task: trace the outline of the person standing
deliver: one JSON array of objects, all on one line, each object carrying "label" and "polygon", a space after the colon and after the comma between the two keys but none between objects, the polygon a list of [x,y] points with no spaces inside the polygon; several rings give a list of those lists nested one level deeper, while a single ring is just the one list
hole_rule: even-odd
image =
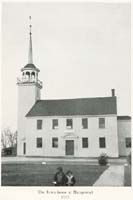
[{"label": "person standing", "polygon": [[76,180],[72,172],[73,171],[68,170],[70,171],[67,171],[66,176],[66,180],[65,183],[66,181],[66,186],[74,186],[76,182]]},{"label": "person standing", "polygon": [[57,171],[54,176],[54,182],[53,182],[55,186],[65,186],[65,183],[66,179],[65,175],[63,171],[63,168],[62,167],[58,167],[57,170]]}]

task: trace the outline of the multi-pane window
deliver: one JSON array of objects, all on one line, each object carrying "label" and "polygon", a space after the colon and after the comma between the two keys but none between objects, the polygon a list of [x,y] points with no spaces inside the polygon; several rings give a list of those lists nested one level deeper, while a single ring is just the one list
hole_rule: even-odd
[{"label": "multi-pane window", "polygon": [[88,148],[88,138],[82,138],[82,148]]},{"label": "multi-pane window", "polygon": [[42,138],[40,137],[36,139],[36,144],[37,148],[42,148]]},{"label": "multi-pane window", "polygon": [[52,122],[52,129],[54,129],[58,128],[58,119],[53,119]]},{"label": "multi-pane window", "polygon": [[131,148],[131,139],[132,138],[129,137],[125,138],[126,148]]},{"label": "multi-pane window", "polygon": [[99,137],[99,147],[102,148],[106,148],[106,144],[105,137],[101,137],[100,139]]},{"label": "multi-pane window", "polygon": [[54,148],[58,148],[58,138],[52,138],[52,147]]},{"label": "multi-pane window", "polygon": [[105,128],[105,118],[99,118],[99,128]]},{"label": "multi-pane window", "polygon": [[83,129],[87,129],[88,127],[88,119],[86,118],[82,118],[82,127]]},{"label": "multi-pane window", "polygon": [[38,131],[40,129],[42,129],[42,120],[37,120],[37,127]]},{"label": "multi-pane window", "polygon": [[72,119],[67,119],[66,122],[66,126],[68,129],[72,129],[73,127],[73,123]]}]

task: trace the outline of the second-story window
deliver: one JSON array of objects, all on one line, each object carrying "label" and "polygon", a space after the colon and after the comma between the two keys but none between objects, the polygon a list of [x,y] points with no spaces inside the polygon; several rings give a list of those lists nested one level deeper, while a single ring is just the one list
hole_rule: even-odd
[{"label": "second-story window", "polygon": [[38,130],[42,129],[42,120],[37,120],[37,128]]},{"label": "second-story window", "polygon": [[57,129],[58,127],[58,119],[53,119],[52,122],[52,129]]},{"label": "second-story window", "polygon": [[84,129],[88,129],[88,119],[86,118],[82,118],[82,128]]},{"label": "second-story window", "polygon": [[73,123],[72,119],[67,119],[66,122],[66,126],[68,129],[72,129],[73,127]]},{"label": "second-story window", "polygon": [[99,118],[99,128],[102,128],[100,129],[105,128],[105,118]]}]

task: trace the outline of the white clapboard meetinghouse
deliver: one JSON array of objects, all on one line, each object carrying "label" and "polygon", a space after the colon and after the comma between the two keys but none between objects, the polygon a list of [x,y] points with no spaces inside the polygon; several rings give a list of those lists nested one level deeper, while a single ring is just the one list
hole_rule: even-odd
[{"label": "white clapboard meetinghouse", "polygon": [[29,43],[29,47],[28,64],[21,69],[21,78],[17,78],[18,92],[18,120],[17,156],[29,156],[52,157],[62,157],[91,158],[99,157],[101,153],[106,153],[109,157],[116,158],[122,156],[127,156],[131,150],[131,116],[119,116],[117,112],[117,98],[115,89],[110,89],[109,94],[105,97],[62,99],[54,99],[46,100],[41,99],[41,89],[43,88],[43,84],[39,79],[39,72],[41,73],[38,67],[33,64],[32,45],[32,39],[31,26],[30,24]]}]

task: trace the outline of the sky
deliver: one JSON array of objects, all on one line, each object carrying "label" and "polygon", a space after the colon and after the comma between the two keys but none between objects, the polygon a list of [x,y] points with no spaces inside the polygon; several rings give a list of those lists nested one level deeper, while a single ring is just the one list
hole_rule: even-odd
[{"label": "sky", "polygon": [[2,127],[9,127],[13,129],[17,129],[17,92],[18,88],[16,84],[17,77],[21,77],[20,69],[28,63],[29,33],[29,16],[32,16],[33,56],[33,63],[40,69],[39,78],[43,83],[43,88],[41,92],[42,99],[84,98],[94,97],[111,96],[111,88],[115,88],[117,99],[117,109],[118,115],[131,115],[131,67],[130,58],[131,54],[130,49],[130,4],[126,3],[101,3],[77,2],[60,3],[56,2],[28,3],[14,3],[4,2],[2,8],[2,93]]}]

